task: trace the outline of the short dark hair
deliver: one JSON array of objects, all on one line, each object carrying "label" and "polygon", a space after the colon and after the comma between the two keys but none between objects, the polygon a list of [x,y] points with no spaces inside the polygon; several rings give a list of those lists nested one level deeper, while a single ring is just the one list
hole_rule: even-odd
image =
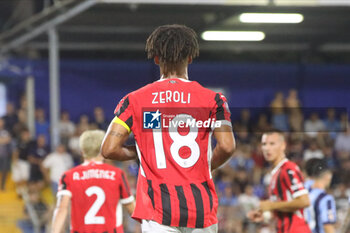
[{"label": "short dark hair", "polygon": [[184,25],[172,24],[174,25],[164,25],[157,28],[150,35],[147,40],[146,47],[146,51],[149,59],[153,58],[156,56],[158,56],[161,62],[168,64],[177,64],[183,62],[187,57],[196,58],[199,54],[199,46],[198,42],[197,35],[194,30]]},{"label": "short dark hair", "polygon": [[285,142],[286,140],[283,130],[282,132],[281,130],[272,128],[273,129],[271,129],[267,131],[263,132],[263,136],[264,134],[268,135],[275,134],[275,133],[280,135],[283,139]]},{"label": "short dark hair", "polygon": [[314,159],[310,159],[306,162],[305,167],[306,174],[310,177],[314,178],[318,178],[322,176],[323,173],[328,171],[330,170],[325,160],[316,158],[312,158]]}]

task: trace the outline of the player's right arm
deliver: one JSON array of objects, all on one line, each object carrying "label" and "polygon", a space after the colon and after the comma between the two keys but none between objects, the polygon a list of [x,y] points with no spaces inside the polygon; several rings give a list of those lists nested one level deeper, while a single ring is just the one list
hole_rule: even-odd
[{"label": "player's right arm", "polygon": [[227,161],[232,155],[235,149],[235,140],[232,132],[232,128],[230,126],[224,125],[219,128],[214,129],[214,137],[216,138],[217,142],[216,146],[213,151],[213,154],[211,162],[211,169],[213,170],[219,167]]},{"label": "player's right arm", "polygon": [[63,232],[65,221],[68,215],[70,202],[71,197],[68,195],[62,195],[58,196],[57,204],[54,212],[52,225],[51,228],[51,233],[59,233]]},{"label": "player's right arm", "polygon": [[131,216],[134,211],[135,207],[135,202],[133,199],[133,201],[127,204],[122,205],[126,208],[126,209],[130,216]]}]

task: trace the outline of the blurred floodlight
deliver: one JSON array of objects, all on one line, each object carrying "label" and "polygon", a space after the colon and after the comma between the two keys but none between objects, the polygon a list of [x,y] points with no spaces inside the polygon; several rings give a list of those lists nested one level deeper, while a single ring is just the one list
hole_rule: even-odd
[{"label": "blurred floodlight", "polygon": [[265,38],[265,34],[263,32],[259,31],[204,31],[201,36],[203,40],[212,41],[260,41],[264,39]]},{"label": "blurred floodlight", "polygon": [[295,13],[243,13],[239,16],[239,20],[244,23],[298,23],[302,22],[304,18],[303,15]]},{"label": "blurred floodlight", "polygon": [[269,1],[270,0],[99,0],[100,2],[105,3],[119,3],[140,4],[183,4],[196,5],[194,4],[201,5],[268,5]]}]

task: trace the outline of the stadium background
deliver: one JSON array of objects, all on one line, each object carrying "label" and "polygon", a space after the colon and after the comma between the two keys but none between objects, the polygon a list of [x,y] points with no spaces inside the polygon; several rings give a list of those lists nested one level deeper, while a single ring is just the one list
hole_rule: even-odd
[{"label": "stadium background", "polygon": [[[22,126],[28,124],[31,117],[29,108],[42,109],[45,113],[44,120],[36,118],[36,125],[48,139],[52,136],[48,130],[52,103],[57,104],[59,112],[67,111],[76,131],[60,140],[67,145],[68,152],[78,164],[76,153],[69,142],[74,141],[81,131],[88,128],[104,127],[111,120],[115,106],[125,94],[159,78],[158,67],[146,59],[144,44],[148,34],[157,26],[164,24],[179,23],[193,27],[199,34],[206,30],[257,30],[266,32],[265,40],[258,42],[221,42],[200,40],[201,55],[189,68],[190,79],[224,93],[230,104],[238,146],[235,157],[215,177],[221,205],[218,215],[220,220],[220,232],[255,232],[258,227],[267,232],[273,232],[269,227],[246,224],[243,213],[254,206],[257,197],[265,198],[264,178],[269,169],[262,158],[258,140],[261,132],[271,127],[279,127],[287,132],[289,141],[288,156],[303,166],[307,157],[322,156],[336,173],[331,191],[336,196],[339,211],[338,228],[344,223],[343,219],[348,207],[347,197],[350,192],[348,177],[350,169],[350,137],[347,128],[347,110],[350,104],[349,25],[350,2],[346,0],[338,1],[315,0],[293,1],[282,0],[268,1],[261,0],[241,1],[148,1],[147,5],[139,1],[85,1],[63,0],[51,1],[31,0],[5,1],[0,3],[1,44],[0,81],[5,90],[6,99],[2,97],[0,111],[6,118],[5,103],[13,103],[19,119],[15,124],[7,127],[12,134],[11,153],[16,150],[16,144],[20,137]],[[30,217],[24,210],[26,201],[17,195],[14,183],[9,175],[5,190],[0,192],[0,232],[19,232],[19,221],[31,222]],[[299,24],[246,24],[239,22],[238,16],[245,12],[303,13],[304,21]],[[59,70],[58,102],[53,102],[50,93],[50,54],[54,58],[46,31],[53,28],[57,29],[59,54],[57,63]],[[47,207],[48,220],[54,199],[48,184],[39,193]],[[135,187],[137,163],[117,164],[127,171],[131,185]],[[288,105],[288,96],[291,89],[297,90],[298,105]],[[126,232],[137,232],[139,226],[126,217]],[[105,117],[102,124],[95,119],[94,111],[95,107],[101,107]],[[84,3],[92,5],[70,18],[69,9],[79,9]],[[318,112],[320,120],[315,125],[309,124],[312,112]],[[327,119],[328,108],[335,108],[336,116],[334,122]],[[240,118],[242,109],[248,109],[251,116],[246,122]],[[28,77],[34,77],[34,92],[28,93]],[[292,110],[301,108],[303,117],[292,115]],[[16,39],[33,35],[31,40],[19,43]],[[253,196],[244,194],[246,187],[253,187]],[[55,25],[55,18],[64,17],[66,22]],[[34,36],[35,29],[43,27],[43,33]],[[282,100],[275,97],[278,92],[283,92]],[[85,114],[90,119],[88,123],[81,119]],[[35,96],[34,107],[28,99]],[[297,127],[291,124],[290,119],[295,119]],[[324,128],[318,128],[320,121]],[[38,132],[31,139],[36,140]],[[312,135],[312,131],[321,131]]]}]

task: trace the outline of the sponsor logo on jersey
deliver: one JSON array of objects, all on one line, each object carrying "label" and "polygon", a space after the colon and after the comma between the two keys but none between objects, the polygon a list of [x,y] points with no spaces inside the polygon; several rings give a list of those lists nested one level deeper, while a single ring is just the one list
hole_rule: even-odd
[{"label": "sponsor logo on jersey", "polygon": [[158,109],[157,111],[149,111],[143,112],[143,128],[146,129],[160,129],[161,127],[161,114]]},{"label": "sponsor logo on jersey", "polygon": [[222,121],[217,121],[213,118],[202,119],[200,120],[195,118],[189,114],[183,114],[185,113],[177,114],[162,114],[158,108],[156,111],[143,111],[143,129],[167,129],[170,131],[178,131],[178,129],[193,128],[199,129],[200,128],[206,129],[209,128],[213,129],[217,127],[221,127]]}]

